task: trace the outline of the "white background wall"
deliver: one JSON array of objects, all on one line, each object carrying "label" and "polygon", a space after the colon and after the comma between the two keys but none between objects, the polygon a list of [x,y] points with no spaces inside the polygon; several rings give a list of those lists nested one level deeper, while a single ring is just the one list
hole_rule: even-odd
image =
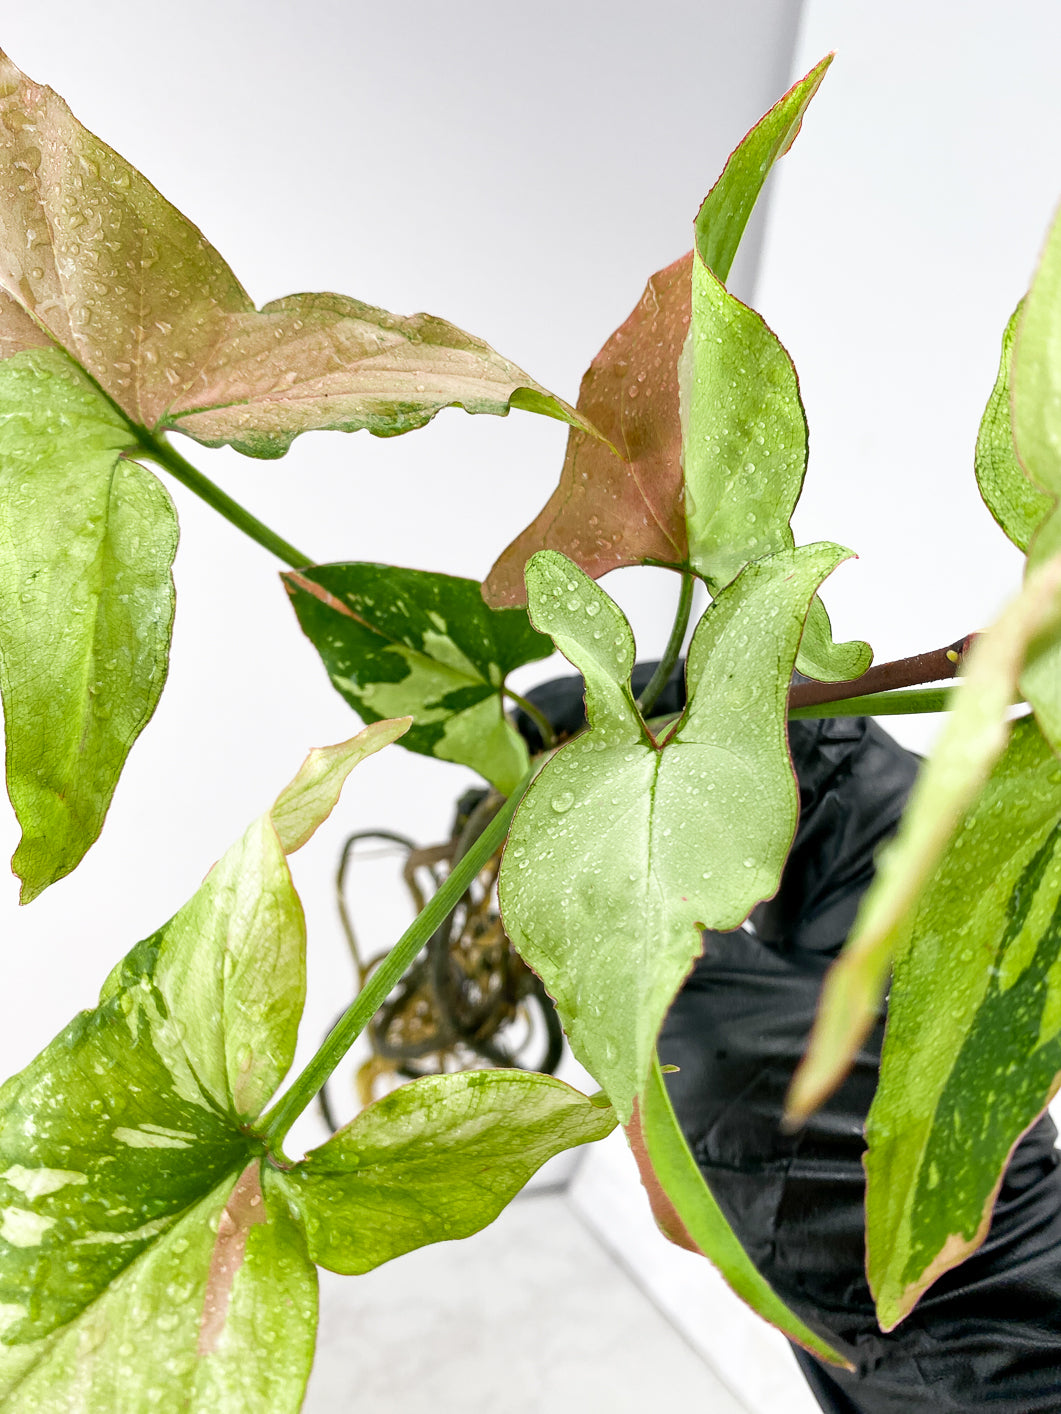
[{"label": "white background wall", "polygon": [[[336,289],[402,312],[427,308],[485,337],[557,392],[573,399],[584,365],[637,299],[646,276],[687,248],[692,215],[733,144],[787,83],[794,3],[540,3],[532,9],[467,0],[380,5],[186,0],[180,5],[51,0],[5,14],[0,42],[27,72],[63,92],[80,118],[144,170],[209,235],[259,302],[298,289]],[[826,591],[838,633],[867,635],[883,658],[939,645],[983,624],[1017,583],[1019,562],[980,504],[971,476],[972,449],[1006,317],[1026,285],[1061,182],[1061,12],[1054,3],[807,0],[795,67],[800,73],[831,47],[839,56],[777,181],[757,303],[797,361],[811,425],[812,466],[797,524],[802,539],[836,538],[861,552]],[[185,900],[211,862],[270,799],[309,746],[349,735],[353,720],[296,630],[271,559],[175,487],[183,529],[172,675],[158,713],[134,751],[101,841],[75,875],[20,912],[13,880],[0,889],[0,1074],[18,1069],[96,990],[111,962]],[[548,495],[562,459],[563,428],[517,413],[505,423],[448,412],[427,430],[393,442],[333,435],[305,438],[278,464],[181,448],[257,514],[322,560],[365,557],[478,576]],[[350,985],[328,889],[334,854],[346,829],[382,823],[434,840],[467,777],[459,769],[392,751],[358,769],[336,821],[295,864],[311,927],[307,1053]],[[629,601],[644,654],[659,651],[673,590],[666,581]],[[18,830],[0,815],[0,853],[12,853]],[[922,745],[930,727],[907,721],[898,734]]]}]

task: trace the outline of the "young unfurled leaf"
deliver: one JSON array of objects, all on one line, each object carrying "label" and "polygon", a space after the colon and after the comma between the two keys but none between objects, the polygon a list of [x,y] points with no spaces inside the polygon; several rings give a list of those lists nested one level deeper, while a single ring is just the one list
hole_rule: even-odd
[{"label": "young unfurled leaf", "polygon": [[760,1315],[793,1340],[827,1362],[845,1366],[844,1359],[784,1305],[747,1256],[705,1182],[674,1115],[658,1062],[654,1062],[627,1133],[657,1220],[664,1234],[678,1245],[703,1253],[714,1263],[735,1293]]},{"label": "young unfurled leaf", "polygon": [[[611,445],[573,429],[559,487],[535,521],[503,552],[484,585],[484,596],[495,605],[523,600],[523,566],[534,551],[548,547],[565,553],[595,579],[613,567],[646,562],[696,570],[717,593],[748,561],[794,545],[788,523],[799,495],[806,466],[806,427],[794,369],[784,349],[760,318],[726,291],[724,284],[746,223],[772,165],[789,147],[830,62],[827,57],[774,106],[738,147],[697,215],[695,252],[654,275],[637,308],[603,348],[584,377],[578,405]],[[800,660],[805,671],[829,679],[856,677],[870,664],[869,647],[860,643],[833,645],[825,612],[819,605]],[[679,380],[685,388],[679,410]]]},{"label": "young unfurled leaf", "polygon": [[847,945],[827,975],[808,1050],[793,1079],[787,1102],[789,1120],[798,1122],[812,1112],[836,1086],[877,1017],[893,953],[935,867],[967,808],[978,794],[1005,745],[1011,728],[1007,715],[1029,644],[1061,619],[1061,559],[1060,555],[1029,576],[1020,595],[1006,608],[994,626],[976,641],[967,659],[963,684],[955,693],[955,705],[939,743],[917,781],[895,840],[881,853],[877,875],[865,896]]},{"label": "young unfurled leaf", "polygon": [[880,1084],[867,1122],[867,1270],[884,1330],[903,1319],[931,1283],[974,1251],[986,1234],[999,1184],[1013,1145],[1050,1100],[1061,1074],[1061,766],[1031,719],[1015,726],[1008,748],[946,851],[903,932],[891,988]]},{"label": "young unfurled leaf", "polygon": [[23,832],[12,866],[22,880],[21,902],[27,902],[74,868],[98,835],[128,751],[153,712],[165,681],[174,604],[171,567],[177,541],[176,515],[167,492],[152,474],[121,456],[136,439],[127,424],[85,376],[58,349],[28,348],[0,363],[0,690],[5,711],[7,789]]},{"label": "young unfurled leaf", "polygon": [[362,1273],[425,1243],[466,1237],[488,1225],[542,1164],[562,1150],[606,1137],[617,1125],[613,1109],[597,1107],[585,1096],[552,1077],[515,1070],[479,1070],[427,1077],[399,1088],[372,1105],[289,1172],[271,1172],[266,1183],[284,1194],[304,1231],[311,1259],[328,1269],[349,1274]]},{"label": "young unfurled leaf", "polygon": [[131,1387],[161,1391],[172,1407],[221,1414],[257,1408],[297,1410],[311,1359],[315,1319],[315,1277],[301,1234],[282,1208],[262,1197],[259,1172],[263,1149],[251,1121],[290,1065],[304,990],[304,923],[284,855],[310,835],[334,804],[338,776],[400,734],[406,722],[377,724],[331,753],[329,773],[312,757],[275,806],[282,827],[296,805],[300,828],[284,841],[267,814],[216,865],[195,897],[160,931],[135,947],[105,982],[97,1009],[80,1014],[33,1062],[0,1090],[0,1394],[22,1409],[108,1411],[121,1405]]},{"label": "young unfurled leaf", "polygon": [[[1031,481],[1052,503],[1040,522],[1029,547],[1028,573],[1061,553],[1061,314],[1061,214],[1054,221],[1018,323],[1012,370],[1012,427],[1017,456]],[[1034,644],[1020,681],[1020,689],[1034,709],[1040,727],[1056,753],[1061,754],[1061,622]]]},{"label": "young unfurled leaf", "polygon": [[774,893],[796,823],[797,795],[785,734],[788,680],[811,598],[823,579],[850,552],[824,544],[779,554],[747,567],[708,609],[694,635],[687,661],[688,706],[664,748],[654,742],[635,707],[629,680],[634,660],[634,641],[622,612],[596,584],[557,552],[540,552],[526,570],[531,618],[585,676],[588,731],[561,749],[532,784],[514,819],[500,873],[501,910],[509,936],[555,998],[574,1052],[602,1085],[625,1123],[645,1081],[663,1015],[701,945],[700,927],[735,928],[758,901]]},{"label": "young unfurled leaf", "polygon": [[[573,411],[481,341],[427,314],[402,318],[347,297],[328,293],[293,295],[256,309],[230,269],[199,231],[122,158],[79,124],[58,94],[33,82],[0,54],[0,298],[22,310],[85,370],[136,426],[155,432],[174,428],[208,445],[230,444],[250,456],[282,456],[295,436],[312,429],[367,430],[388,436],[422,426],[446,405],[503,415],[514,405],[584,425]],[[18,321],[5,309],[0,328]]]},{"label": "young unfurled leaf", "polygon": [[415,719],[402,744],[415,751],[471,766],[507,794],[521,779],[529,763],[525,743],[503,714],[502,693],[506,675],[520,665],[550,655],[552,643],[532,628],[523,608],[493,610],[484,605],[478,585],[472,580],[382,565],[355,563],[318,566],[283,576],[301,626],[321,655],[334,686],[366,722],[406,713]]},{"label": "young unfurled leaf", "polygon": [[1011,317],[1004,332],[1001,357],[997,378],[982,419],[976,445],[975,470],[980,492],[993,517],[1010,540],[1026,553],[1035,533],[1051,506],[1051,498],[1030,481],[1017,455],[1012,427],[1010,386],[1014,344],[1017,326],[1023,306],[1023,301]]}]

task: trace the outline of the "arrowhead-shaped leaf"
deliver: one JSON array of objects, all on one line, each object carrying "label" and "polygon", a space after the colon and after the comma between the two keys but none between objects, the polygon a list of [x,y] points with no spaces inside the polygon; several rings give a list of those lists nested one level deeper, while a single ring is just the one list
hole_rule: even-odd
[{"label": "arrowhead-shaped leaf", "polygon": [[1016,330],[1023,306],[1023,301],[1011,317],[1004,332],[1001,358],[997,378],[982,419],[976,446],[975,469],[980,492],[993,517],[1010,540],[1023,551],[1027,551],[1036,531],[1051,507],[1051,498],[1030,481],[1018,457],[1014,441],[1011,412],[1011,374]]},{"label": "arrowhead-shaped leaf", "polygon": [[136,440],[127,423],[81,372],[56,348],[27,348],[0,362],[0,690],[5,708],[7,789],[24,834],[12,862],[26,903],[75,867],[99,833],[127,753],[154,710],[165,680],[174,603],[171,567],[177,541],[177,520],[169,495],[153,475],[121,455]]},{"label": "arrowhead-shaped leaf", "polygon": [[565,746],[547,763],[518,808],[505,851],[498,885],[506,931],[555,999],[574,1051],[607,1092],[624,1124],[645,1081],[664,1014],[701,945],[700,927],[735,928],[757,902],[775,892],[796,823],[797,793],[787,747],[786,708],[789,677],[810,601],[823,578],[850,552],[822,544],[779,554],[750,566],[709,607],[693,637],[687,660],[688,706],[665,746],[659,748],[635,708],[629,677],[634,661],[634,640],[622,612],[596,584],[556,551],[540,552],[527,568],[531,618],[585,676],[588,731]]},{"label": "arrowhead-shaped leaf", "polygon": [[543,1161],[564,1149],[605,1136],[616,1122],[607,1101],[586,1098],[550,1077],[497,1071],[431,1077],[386,1097],[298,1165],[268,1153],[259,1113],[291,1063],[304,992],[305,924],[284,856],[302,845],[330,811],[352,766],[408,729],[408,720],[376,723],[347,743],[313,752],[273,806],[215,866],[194,898],[160,931],[134,948],[106,980],[97,1009],[80,1014],[24,1071],[0,1088],[0,1403],[26,1411],[108,1414],[119,1408],[173,1408],[197,1414],[293,1414],[301,1404],[317,1326],[315,1259],[340,1271],[362,1271],[413,1247],[474,1232],[491,1220]]},{"label": "arrowhead-shaped leaf", "polygon": [[1020,595],[1005,610],[993,627],[977,639],[966,661],[964,680],[939,744],[919,776],[894,841],[881,854],[876,876],[864,898],[847,946],[828,972],[808,1050],[794,1077],[787,1102],[789,1119],[801,1121],[836,1087],[877,1017],[892,958],[930,877],[964,814],[977,796],[1005,746],[1011,727],[1007,715],[1030,643],[1061,621],[1061,555],[1029,576]]},{"label": "arrowhead-shaped leaf", "polygon": [[689,560],[684,510],[677,366],[689,324],[691,258],[688,254],[651,277],[636,308],[602,348],[583,377],[577,408],[608,439],[604,442],[575,427],[571,430],[559,485],[539,515],[500,555],[483,586],[483,596],[495,606],[525,603],[524,566],[532,554],[545,547],[564,552],[595,579],[614,568],[645,562],[681,566]]},{"label": "arrowhead-shaped leaf", "polygon": [[[603,348],[584,377],[578,407],[609,440],[603,443],[573,429],[559,486],[537,519],[503,552],[483,586],[488,603],[519,603],[523,598],[523,567],[532,553],[545,547],[565,553],[594,578],[624,564],[651,563],[694,569],[718,593],[748,561],[794,545],[789,525],[806,470],[806,426],[796,376],[788,355],[760,317],[729,294],[724,284],[748,219],[774,162],[788,149],[831,60],[826,58],[784,96],[738,146],[696,217],[696,251],[653,276],[637,308]],[[860,642],[833,646],[825,610],[818,604],[801,650],[801,668],[829,680],[859,676],[870,663],[869,648]]]},{"label": "arrowhead-shaped leaf", "polygon": [[[1018,324],[1012,369],[1012,422],[1016,453],[1031,482],[1049,498],[1048,510],[1041,520],[1029,547],[1028,573],[1061,553],[1061,313],[1061,214],[1054,219]],[[1061,623],[1034,645],[1020,682],[1021,690],[1035,711],[1041,729],[1056,753],[1061,754]]]},{"label": "arrowhead-shaped leaf", "polygon": [[267,1181],[283,1192],[304,1230],[311,1259],[332,1271],[360,1274],[425,1243],[466,1237],[488,1225],[542,1164],[565,1149],[606,1137],[616,1127],[615,1113],[551,1077],[515,1070],[480,1070],[428,1077],[398,1088],[360,1113],[354,1120],[287,1173],[273,1172]]},{"label": "arrowhead-shaped leaf", "polygon": [[[230,444],[249,456],[282,456],[295,436],[312,429],[359,430],[388,436],[421,427],[446,405],[504,416],[512,405],[584,425],[573,411],[481,341],[439,319],[422,314],[404,318],[337,294],[301,294],[274,301],[258,312],[219,253],[132,166],[79,124],[59,95],[29,79],[0,54],[0,290],[0,303],[15,305],[86,371],[135,425],[153,432],[176,429],[208,445]],[[3,310],[0,329],[18,319],[13,310]]]},{"label": "arrowhead-shaped leaf", "polygon": [[703,1253],[715,1264],[729,1285],[751,1308],[793,1340],[829,1363],[845,1365],[844,1359],[784,1305],[747,1256],[705,1182],[679,1126],[668,1096],[658,1062],[654,1063],[627,1133],[658,1223],[665,1235],[678,1245]]},{"label": "arrowhead-shaped leaf", "polygon": [[[698,213],[692,269],[691,323],[680,366],[686,515],[690,563],[714,593],[732,581],[745,563],[794,546],[790,521],[801,491],[807,464],[807,427],[796,374],[791,358],[762,318],[730,293],[724,285],[745,226],[771,166],[790,147],[831,60],[829,55],[774,106],[737,149]],[[817,602],[800,650],[800,670],[819,679],[836,680],[860,676],[872,658],[868,645],[857,641],[834,646],[825,609]]]},{"label": "arrowhead-shaped leaf", "polygon": [[471,766],[507,794],[525,774],[529,758],[523,740],[503,714],[502,692],[506,675],[519,665],[550,655],[552,643],[531,627],[524,608],[493,610],[484,604],[477,582],[450,576],[375,564],[356,563],[318,566],[283,576],[301,626],[321,655],[333,685],[366,722],[406,714],[415,719],[402,744],[415,751]]},{"label": "arrowhead-shaped leaf", "polygon": [[398,737],[406,722],[370,726],[360,737],[311,759],[276,803],[278,829],[267,814],[216,865],[195,897],[160,931],[134,948],[106,981],[97,1009],[80,1014],[0,1095],[0,1396],[14,1398],[21,1409],[108,1411],[121,1406],[131,1388],[156,1391],[174,1407],[220,1414],[256,1408],[297,1410],[311,1359],[315,1319],[315,1276],[300,1233],[281,1205],[263,1204],[259,1171],[264,1148],[253,1132],[253,1119],[291,1061],[304,990],[304,922],[285,858],[329,812],[341,777],[361,758]]},{"label": "arrowhead-shaped leaf", "polygon": [[1009,746],[940,862],[904,932],[892,982],[880,1083],[867,1123],[867,1219],[868,1271],[883,1328],[889,1329],[904,1317],[931,1283],[974,1251],[986,1234],[996,1194],[1012,1147],[1053,1096],[1061,1070],[1061,768],[1030,717],[1016,725]]}]

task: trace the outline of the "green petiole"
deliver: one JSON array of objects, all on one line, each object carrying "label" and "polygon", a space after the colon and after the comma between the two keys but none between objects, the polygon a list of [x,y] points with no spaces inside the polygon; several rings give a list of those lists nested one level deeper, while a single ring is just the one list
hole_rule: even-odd
[{"label": "green petiole", "polygon": [[312,1101],[420,951],[454,909],[473,880],[505,839],[513,816],[538,767],[533,767],[469,849],[455,864],[450,874],[370,978],[309,1063],[271,1110],[262,1117],[257,1133],[275,1155],[292,1125]]}]

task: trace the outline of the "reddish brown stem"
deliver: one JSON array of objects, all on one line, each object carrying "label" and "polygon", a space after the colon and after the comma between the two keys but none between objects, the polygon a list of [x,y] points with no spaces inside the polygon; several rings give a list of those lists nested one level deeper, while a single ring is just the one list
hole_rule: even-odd
[{"label": "reddish brown stem", "polygon": [[848,682],[832,683],[808,682],[794,685],[789,692],[789,707],[794,708],[844,700],[852,697],[922,685],[954,678],[975,635],[971,635],[942,648],[874,666],[861,676]]}]

